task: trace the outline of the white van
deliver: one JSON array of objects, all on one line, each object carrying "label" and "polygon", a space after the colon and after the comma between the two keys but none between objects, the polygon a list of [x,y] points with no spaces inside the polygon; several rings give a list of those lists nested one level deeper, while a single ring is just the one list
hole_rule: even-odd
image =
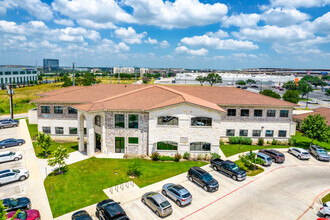
[{"label": "white van", "polygon": [[2,152],[0,152],[0,163],[4,162],[13,161],[19,161],[17,160],[22,159],[22,155],[20,151],[16,152],[6,151]]}]

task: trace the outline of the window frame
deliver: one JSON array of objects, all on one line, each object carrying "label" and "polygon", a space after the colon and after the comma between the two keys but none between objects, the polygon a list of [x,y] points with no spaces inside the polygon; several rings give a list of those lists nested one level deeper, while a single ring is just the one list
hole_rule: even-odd
[{"label": "window frame", "polygon": [[[287,130],[279,130],[278,133],[278,137],[287,137]],[[282,132],[285,132],[285,136],[279,134]]]},{"label": "window frame", "polygon": [[[199,116],[197,117],[192,117],[190,121],[191,121],[190,125],[192,126],[190,127],[212,127],[212,118],[208,117]],[[206,124],[206,125],[199,125],[193,123],[193,119],[194,121],[195,119],[197,124],[198,122]],[[207,125],[209,123],[209,119],[210,121],[210,125]]]},{"label": "window frame", "polygon": [[[51,134],[51,127],[49,126],[44,126],[43,125],[42,130],[45,134]],[[49,132],[46,132],[45,133],[45,129],[47,131],[49,128]]]},{"label": "window frame", "polygon": [[[239,132],[239,136],[243,137],[247,137],[248,135],[248,130],[246,129],[240,129]],[[246,135],[242,135],[242,132],[245,132],[246,130]]]},{"label": "window frame", "polygon": [[[63,114],[63,106],[54,106],[54,114]],[[58,110],[61,109],[61,111]]]},{"label": "window frame", "polygon": [[[50,106],[41,106],[41,113],[45,114],[49,114],[50,112]],[[48,111],[44,111],[45,108],[49,110]]]},{"label": "window frame", "polygon": [[[78,134],[78,128],[76,127],[69,127],[69,134]],[[76,132],[77,133],[73,133],[70,131],[75,130]]]},{"label": "window frame", "polygon": [[[139,143],[139,138],[137,137],[128,137],[128,144],[134,144],[138,145]],[[133,139],[136,140],[138,141],[133,141]]]},{"label": "window frame", "polygon": [[[235,129],[226,129],[226,136],[229,137],[235,136]],[[233,131],[233,135],[228,135],[229,133],[227,132],[232,131]]]},{"label": "window frame", "polygon": [[[128,114],[128,128],[131,129],[139,129],[139,114]],[[135,123],[136,122],[137,123],[137,127],[131,127],[131,123]],[[131,116],[136,116],[136,120],[135,121],[131,121]]]},{"label": "window frame", "polygon": [[[252,130],[252,137],[261,137],[261,130],[256,130]],[[255,132],[258,131],[259,133],[259,135],[255,135]]]},{"label": "window frame", "polygon": [[237,109],[227,109],[227,116],[230,117],[235,117],[237,112]]},{"label": "window frame", "polygon": [[[249,112],[250,114],[250,109],[241,109],[241,110],[240,114],[241,112],[240,116],[243,117],[249,117],[250,116]],[[247,115],[243,115],[243,111],[247,111]]]},{"label": "window frame", "polygon": [[[55,134],[64,134],[64,128],[62,127],[55,127]],[[62,130],[62,132],[57,131],[59,130]]]},{"label": "window frame", "polygon": [[[115,114],[114,117],[114,127],[118,129],[125,129],[126,125],[125,120],[125,114]],[[119,125],[116,125],[120,123],[123,123],[123,126],[117,126]],[[117,117],[120,117],[118,120],[120,119],[121,121],[117,122]],[[120,118],[122,117],[124,118]],[[122,120],[123,119],[123,122]]]},{"label": "window frame", "polygon": [[[170,141],[160,141],[156,143],[156,149],[159,151],[177,151],[178,149],[178,142]],[[166,144],[168,149],[160,149],[159,148],[159,144],[162,143],[166,146]],[[170,145],[174,146],[173,149],[169,149],[171,147],[169,147]]]},{"label": "window frame", "polygon": [[[280,110],[280,117],[283,118],[288,118],[289,116],[289,110]],[[282,112],[285,111],[286,112],[286,116],[283,116]]]},{"label": "window frame", "polygon": [[276,117],[276,110],[272,109],[268,109],[266,115],[268,117]]},{"label": "window frame", "polygon": [[101,116],[100,115],[96,115],[94,119],[94,124],[98,126],[101,126],[101,122],[102,124],[101,120]]},{"label": "window frame", "polygon": [[77,109],[70,107],[68,107],[68,114],[77,114]]},{"label": "window frame", "polygon": [[[265,137],[270,137],[274,137],[274,130],[266,130],[265,133]],[[267,135],[267,131],[271,131],[272,133],[272,135],[270,136],[271,135]]]},{"label": "window frame", "polygon": [[[210,152],[211,150],[211,143],[207,142],[191,142],[190,144],[190,148],[189,148],[191,152]],[[203,147],[205,145],[208,144],[209,146],[209,150],[203,150],[202,146]],[[195,145],[195,149],[193,151],[192,148],[193,143]],[[196,146],[200,146],[200,149],[197,149],[196,151]]]},{"label": "window frame", "polygon": [[[261,109],[254,109],[254,117],[263,117],[263,110]],[[257,111],[261,111],[261,115],[257,115],[256,112]]]},{"label": "window frame", "polygon": [[[178,126],[179,124],[179,118],[175,116],[161,116],[157,117],[157,125],[160,126]],[[164,122],[164,118],[170,118],[172,119],[168,122]]]}]

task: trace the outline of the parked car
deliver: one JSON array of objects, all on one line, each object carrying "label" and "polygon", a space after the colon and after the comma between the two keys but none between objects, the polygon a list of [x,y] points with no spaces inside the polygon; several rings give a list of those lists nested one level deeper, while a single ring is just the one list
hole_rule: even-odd
[{"label": "parked car", "polygon": [[323,204],[323,205],[320,209],[320,211],[319,211],[321,215],[327,219],[330,219],[330,202],[327,202]]},{"label": "parked car", "polygon": [[309,160],[310,158],[310,154],[305,150],[301,148],[294,147],[290,147],[288,151],[288,153],[289,153],[297,157],[297,158],[301,160],[304,159]]},{"label": "parked car", "polygon": [[[15,219],[13,220],[40,220],[40,214],[38,210],[34,209],[30,210],[22,211],[19,211]],[[16,211],[11,212],[7,213],[7,218],[8,220],[12,218],[16,213]]]},{"label": "parked car", "polygon": [[242,89],[247,89],[248,87],[247,86],[243,86]]},{"label": "parked car", "polygon": [[31,202],[29,198],[25,197],[21,197],[16,199],[12,198],[6,198],[2,200],[3,204],[5,207],[5,209],[7,212],[16,211],[19,209],[22,210],[27,210],[31,208]]},{"label": "parked car", "polygon": [[216,171],[220,171],[228,175],[235,180],[245,180],[246,178],[246,172],[240,168],[239,167],[237,164],[229,160],[227,160],[225,161],[219,158],[216,158],[211,160],[211,167]]},{"label": "parked car", "polygon": [[0,163],[4,162],[13,161],[19,161],[17,160],[22,159],[22,155],[20,151],[16,152],[6,151],[2,152],[0,152]]},{"label": "parked car", "polygon": [[143,195],[141,201],[156,213],[156,215],[160,217],[164,217],[169,215],[172,214],[173,210],[171,205],[167,200],[167,199],[160,194],[155,192],[148,192]]},{"label": "parked car", "polygon": [[189,191],[182,186],[181,185],[177,185],[172,183],[168,183],[163,186],[162,193],[164,196],[168,196],[170,198],[174,201],[175,201],[178,206],[182,206],[190,204],[192,201],[192,196]]},{"label": "parked car", "polygon": [[261,159],[263,161],[262,165],[265,166],[271,166],[272,162],[272,158],[269,156],[263,153],[259,152],[255,154],[257,155],[257,157]]},{"label": "parked car", "polygon": [[5,120],[1,120],[0,123],[0,129],[11,127],[17,127],[19,125],[19,121],[18,120],[8,119],[3,119]]},{"label": "parked car", "polygon": [[326,150],[325,150],[321,147],[317,145],[311,145],[309,149],[309,153],[312,155],[313,155],[319,160],[324,161],[328,161],[329,163],[330,159],[330,156]]},{"label": "parked car", "polygon": [[21,145],[25,143],[25,140],[24,139],[20,139],[8,138],[10,139],[5,139],[1,141],[0,142],[0,148],[5,149],[3,148],[10,147]]},{"label": "parked car", "polygon": [[129,220],[128,215],[127,217],[126,213],[119,204],[120,204],[118,201],[118,203],[111,199],[106,199],[108,200],[104,200],[98,203],[96,207],[96,217],[101,220],[113,220],[117,219],[124,220]]},{"label": "parked car", "polygon": [[0,171],[0,186],[4,184],[5,184],[16,181],[22,181],[29,177],[29,171],[24,169],[10,169],[6,170]]},{"label": "parked car", "polygon": [[210,192],[218,190],[219,186],[218,182],[206,171],[199,167],[191,167],[188,171],[188,180],[192,182],[196,182],[199,185],[206,191],[210,191]]},{"label": "parked car", "polygon": [[279,91],[283,91],[285,89],[281,87],[280,86]]},{"label": "parked car", "polygon": [[91,216],[84,210],[80,210],[82,211],[78,211],[73,214],[72,215],[72,220],[93,220]]},{"label": "parked car", "polygon": [[260,88],[258,86],[254,85],[252,85],[251,88]]},{"label": "parked car", "polygon": [[310,104],[319,104],[319,102],[317,100],[313,99],[312,100],[308,100],[307,103]]},{"label": "parked car", "polygon": [[236,86],[236,88],[241,88],[241,86]]},{"label": "parked car", "polygon": [[275,163],[275,162],[278,163],[283,163],[285,160],[285,155],[282,153],[276,150],[270,149],[262,149],[258,151],[261,153],[263,153],[271,157],[272,158],[272,162]]}]

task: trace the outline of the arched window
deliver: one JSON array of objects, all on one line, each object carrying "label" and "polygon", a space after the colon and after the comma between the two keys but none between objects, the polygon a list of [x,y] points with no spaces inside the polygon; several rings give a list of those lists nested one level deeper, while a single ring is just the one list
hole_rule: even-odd
[{"label": "arched window", "polygon": [[96,117],[95,115],[95,125],[101,126],[101,116],[97,115]]},{"label": "arched window", "polygon": [[206,142],[193,142],[191,143],[190,144],[190,151],[210,151],[211,149],[211,144]]},{"label": "arched window", "polygon": [[212,126],[212,118],[204,117],[195,117],[191,119],[191,126]]},{"label": "arched window", "polygon": [[178,125],[178,118],[173,116],[160,116],[159,118],[158,116],[157,124],[160,125]]},{"label": "arched window", "polygon": [[178,143],[177,142],[167,141],[163,141],[161,142],[157,142],[157,150],[167,150],[176,151],[178,146]]}]

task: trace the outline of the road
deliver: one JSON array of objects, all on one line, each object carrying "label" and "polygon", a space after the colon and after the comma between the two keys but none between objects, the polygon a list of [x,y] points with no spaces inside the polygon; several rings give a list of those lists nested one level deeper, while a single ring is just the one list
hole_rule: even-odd
[{"label": "road", "polygon": [[[27,118],[28,117],[28,113],[22,113],[20,114],[14,114],[14,119],[23,118]],[[2,119],[6,119],[10,118],[10,114],[8,115],[0,115],[0,121]]]}]

